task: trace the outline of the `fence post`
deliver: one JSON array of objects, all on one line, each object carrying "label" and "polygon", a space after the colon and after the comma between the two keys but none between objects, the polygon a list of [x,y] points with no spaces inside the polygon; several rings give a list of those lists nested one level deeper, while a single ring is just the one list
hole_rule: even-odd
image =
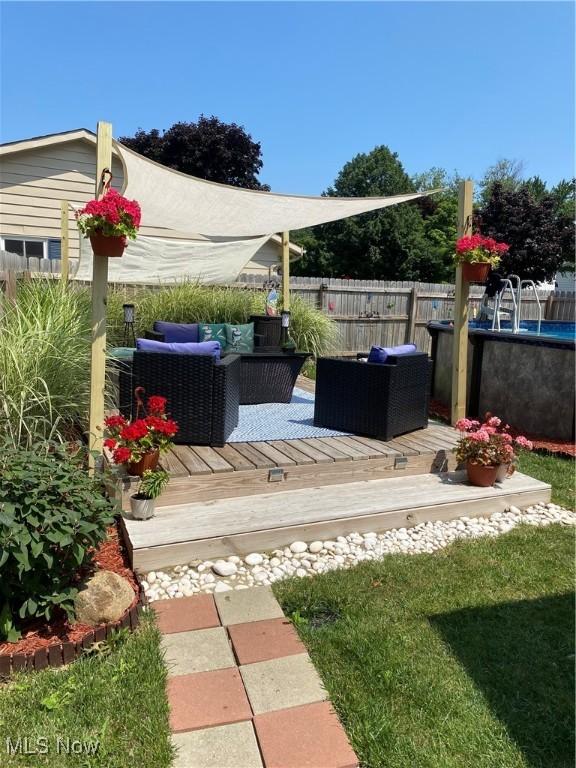
[{"label": "fence post", "polygon": [[17,284],[16,271],[8,270],[5,274],[5,281],[4,298],[6,303],[10,302],[15,304],[17,300]]},{"label": "fence post", "polygon": [[545,303],[544,319],[549,320],[553,319],[552,315],[552,311],[554,302],[554,295],[552,291],[548,296]]},{"label": "fence post", "polygon": [[68,281],[69,271],[69,223],[68,219],[69,211],[69,206],[68,201],[61,200],[61,279],[64,283]]},{"label": "fence post", "polygon": [[413,343],[415,331],[415,326],[418,310],[418,291],[415,285],[411,290],[411,294],[408,317],[405,335],[405,343]]}]

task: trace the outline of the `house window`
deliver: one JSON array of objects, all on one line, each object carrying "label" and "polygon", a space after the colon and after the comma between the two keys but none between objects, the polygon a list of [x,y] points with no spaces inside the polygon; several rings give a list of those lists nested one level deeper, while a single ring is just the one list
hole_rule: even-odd
[{"label": "house window", "polygon": [[0,249],[21,256],[28,258],[33,257],[41,259],[49,259],[60,258],[60,240],[54,239],[24,238],[16,236],[4,236],[0,238]]}]

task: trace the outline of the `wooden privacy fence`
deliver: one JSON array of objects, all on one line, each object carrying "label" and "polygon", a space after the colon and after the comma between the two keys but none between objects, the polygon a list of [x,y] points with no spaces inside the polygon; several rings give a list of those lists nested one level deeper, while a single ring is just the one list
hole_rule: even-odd
[{"label": "wooden privacy fence", "polygon": [[[372,345],[392,346],[414,340],[420,349],[430,351],[430,338],[425,326],[429,321],[451,319],[453,315],[455,286],[449,284],[391,281],[369,281],[292,277],[290,283],[292,295],[298,296],[333,319],[339,332],[338,352],[351,353],[368,350]],[[0,252],[0,290],[6,298],[16,298],[16,276],[41,273],[58,277],[60,262],[7,255],[19,261],[10,268],[5,253]],[[542,290],[538,292],[542,307],[543,319],[559,321],[575,321],[575,296],[574,292]],[[537,302],[533,295],[526,291],[522,304],[522,319],[537,319]],[[235,286],[264,291],[262,275],[241,275]],[[478,310],[484,290],[482,286],[470,286],[471,318]],[[161,289],[161,284],[148,285],[122,284],[129,294],[144,288]],[[503,307],[511,307],[511,300],[504,300]]]},{"label": "wooden privacy fence", "polygon": [[[430,351],[430,338],[425,326],[432,320],[453,319],[455,286],[451,284],[398,281],[372,281],[301,277],[291,277],[290,283],[292,296],[299,296],[332,318],[339,329],[339,352],[350,353],[367,350],[373,345],[390,346],[414,341],[421,350]],[[541,303],[543,319],[574,321],[574,293],[552,292],[547,289],[538,291],[538,297]],[[521,318],[536,320],[538,316],[537,300],[531,292],[527,291],[523,293]],[[470,317],[477,315],[485,287],[472,285],[470,289]],[[262,277],[255,275],[240,275],[241,285],[257,287],[262,286]],[[506,298],[502,303],[503,308],[512,308],[512,300]]]}]

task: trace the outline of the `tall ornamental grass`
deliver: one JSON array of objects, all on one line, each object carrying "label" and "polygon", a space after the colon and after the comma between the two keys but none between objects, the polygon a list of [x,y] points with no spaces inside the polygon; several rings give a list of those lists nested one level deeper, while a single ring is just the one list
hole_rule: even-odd
[{"label": "tall ornamental grass", "polygon": [[[246,323],[250,315],[264,313],[265,295],[262,291],[241,288],[205,286],[195,282],[182,282],[173,285],[156,288],[125,289],[116,288],[109,293],[108,310],[109,342],[114,345],[122,344],[123,330],[122,304],[126,302],[135,304],[135,331],[137,338],[152,328],[155,320],[175,322],[213,322]],[[298,297],[293,297],[291,305],[291,334],[298,348],[317,355],[331,351],[335,348],[337,337],[336,326],[330,318]]]},{"label": "tall ornamental grass", "polygon": [[[67,440],[76,425],[86,429],[88,420],[90,369],[90,289],[72,284],[65,285],[48,277],[19,283],[16,303],[4,302],[0,319],[0,434],[18,445],[28,446],[41,439]],[[136,336],[143,336],[156,320],[179,322],[246,322],[251,314],[264,313],[264,292],[249,289],[205,286],[191,281],[162,287],[129,289],[110,288],[108,300],[108,345],[121,346],[123,337],[123,302],[134,303],[136,313]],[[301,299],[293,297],[291,335],[298,349],[317,355],[333,351],[337,337],[334,321]]]},{"label": "tall ornamental grass", "polygon": [[89,386],[90,314],[87,290],[68,289],[58,281],[46,278],[19,282],[16,303],[3,302],[0,320],[0,434],[16,445],[30,445],[39,439],[63,439],[70,435],[70,428],[79,421],[84,421],[88,410]]}]

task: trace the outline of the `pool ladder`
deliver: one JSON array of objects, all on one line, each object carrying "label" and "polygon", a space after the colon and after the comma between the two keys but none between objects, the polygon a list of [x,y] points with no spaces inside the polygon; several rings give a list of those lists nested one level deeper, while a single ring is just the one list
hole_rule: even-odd
[{"label": "pool ladder", "polygon": [[[523,293],[526,290],[533,290],[537,305],[538,316],[537,319],[537,334],[539,334],[541,329],[542,313],[542,306],[538,295],[536,286],[533,280],[521,280],[519,276],[511,273],[507,278],[502,280],[502,288],[497,294],[492,319],[492,331],[501,331],[500,320],[501,313],[506,313],[510,314],[512,327],[512,333],[517,334],[520,332],[520,324]],[[507,290],[510,294],[510,299],[512,303],[512,309],[503,308],[501,304]]]}]

